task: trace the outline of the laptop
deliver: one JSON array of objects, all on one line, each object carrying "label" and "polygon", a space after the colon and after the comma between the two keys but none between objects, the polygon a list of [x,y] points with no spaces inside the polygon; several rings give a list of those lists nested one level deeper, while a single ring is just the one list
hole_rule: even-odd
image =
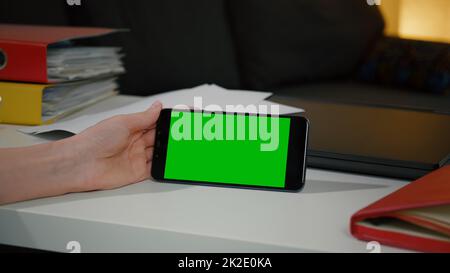
[{"label": "laptop", "polygon": [[309,167],[322,168],[341,171],[383,176],[405,179],[417,179],[432,171],[450,163],[450,115],[404,109],[388,108],[318,101],[310,99],[275,96],[271,100],[280,103],[294,105],[305,109],[305,115],[310,121],[310,135],[307,161]]}]

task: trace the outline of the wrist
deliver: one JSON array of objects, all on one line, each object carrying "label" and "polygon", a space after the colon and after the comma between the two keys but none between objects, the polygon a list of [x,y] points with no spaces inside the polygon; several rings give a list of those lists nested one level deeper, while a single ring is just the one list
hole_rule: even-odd
[{"label": "wrist", "polygon": [[75,138],[70,138],[64,140],[43,144],[20,148],[14,148],[4,149],[0,155],[0,204],[12,203],[20,201],[60,195],[75,192],[85,191],[85,179],[86,175],[83,171],[90,163],[83,160],[81,145],[83,143]]},{"label": "wrist", "polygon": [[84,161],[84,149],[82,148],[82,144],[77,137],[71,137],[66,139],[50,143],[48,148],[52,156],[52,160],[54,160],[54,178],[58,180],[57,184],[60,188],[61,194],[86,191],[85,186],[86,178],[84,168],[88,163]]}]

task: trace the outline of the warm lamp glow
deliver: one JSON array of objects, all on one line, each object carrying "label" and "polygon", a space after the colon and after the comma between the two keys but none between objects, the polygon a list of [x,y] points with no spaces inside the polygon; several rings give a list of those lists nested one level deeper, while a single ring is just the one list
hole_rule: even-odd
[{"label": "warm lamp glow", "polygon": [[383,0],[381,3],[381,9],[384,15],[387,24],[386,29],[386,33],[390,35],[397,35],[406,38],[430,40],[450,42],[450,0]]}]

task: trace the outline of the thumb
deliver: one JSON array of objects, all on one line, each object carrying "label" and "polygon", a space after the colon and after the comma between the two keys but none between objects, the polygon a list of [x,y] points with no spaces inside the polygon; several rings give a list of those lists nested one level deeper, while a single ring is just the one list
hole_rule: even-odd
[{"label": "thumb", "polygon": [[143,112],[127,115],[125,117],[125,122],[128,128],[132,131],[136,131],[149,129],[153,127],[156,123],[159,118],[161,110],[162,110],[162,103],[158,101],[155,101],[150,108]]}]

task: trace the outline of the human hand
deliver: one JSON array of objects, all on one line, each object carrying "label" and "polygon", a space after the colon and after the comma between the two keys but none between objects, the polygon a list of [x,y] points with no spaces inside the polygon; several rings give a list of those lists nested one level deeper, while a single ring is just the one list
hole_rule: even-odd
[{"label": "human hand", "polygon": [[80,182],[80,188],[76,191],[83,191],[104,190],[117,188],[142,181],[150,177],[151,169],[151,164],[155,139],[156,123],[159,117],[162,106],[161,102],[156,102],[149,109],[144,112],[133,114],[116,116],[101,122],[77,135],[73,139],[79,160],[78,172],[82,176]]}]

